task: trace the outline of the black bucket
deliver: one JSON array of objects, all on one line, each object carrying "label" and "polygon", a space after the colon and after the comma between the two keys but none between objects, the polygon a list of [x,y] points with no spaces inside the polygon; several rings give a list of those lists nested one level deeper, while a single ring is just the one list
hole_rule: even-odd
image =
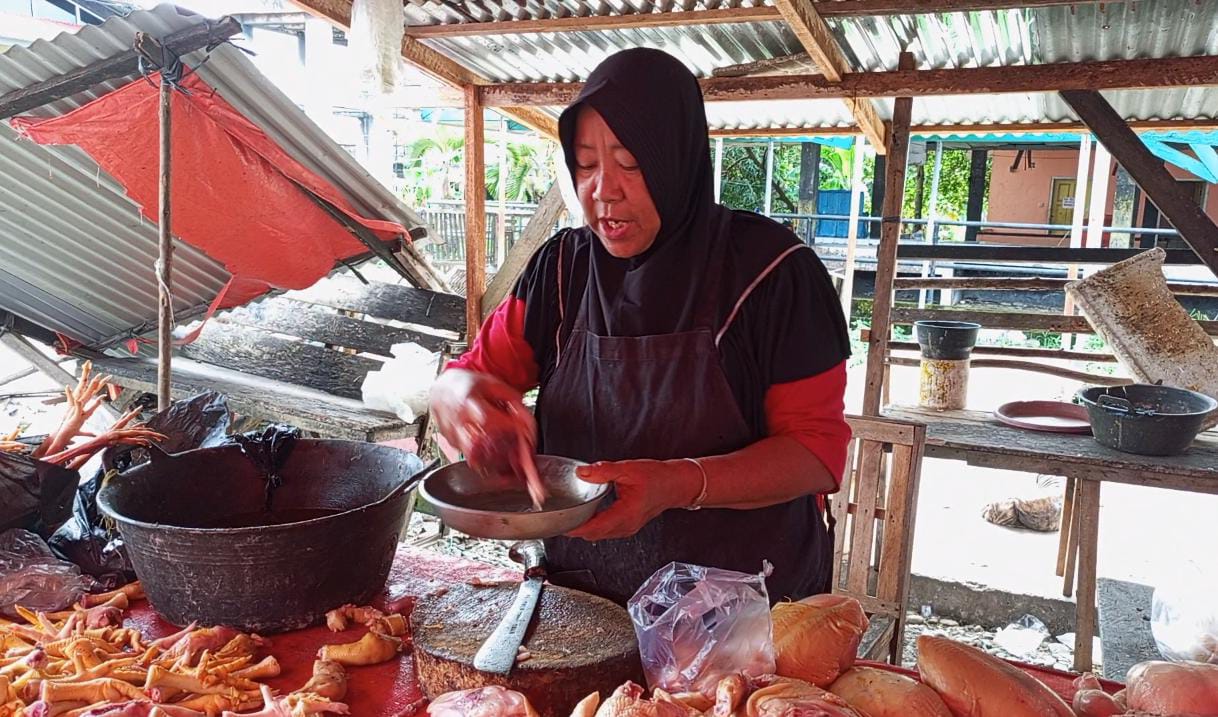
[{"label": "black bucket", "polygon": [[1177,455],[1187,450],[1203,427],[1204,421],[1218,405],[1218,401],[1204,394],[1178,388],[1148,384],[1133,384],[1113,387],[1091,387],[1078,392],[1078,400],[1087,408],[1094,437],[1102,445],[1128,453],[1156,456]]},{"label": "black bucket", "polygon": [[404,524],[413,508],[416,487],[425,467],[416,455],[390,447],[352,441],[297,439],[278,471],[281,483],[272,489],[263,470],[236,445],[191,450],[171,456],[153,449],[151,461],[110,479],[98,493],[98,506],[118,524],[136,572],[156,612],[177,626],[196,621],[206,625],[226,625],[263,634],[302,628],[319,622],[327,611],[345,603],[366,603],[384,587]]},{"label": "black bucket", "polygon": [[928,321],[914,322],[916,338],[924,358],[938,360],[964,360],[969,358],[978,338],[981,325],[976,323],[957,321]]}]

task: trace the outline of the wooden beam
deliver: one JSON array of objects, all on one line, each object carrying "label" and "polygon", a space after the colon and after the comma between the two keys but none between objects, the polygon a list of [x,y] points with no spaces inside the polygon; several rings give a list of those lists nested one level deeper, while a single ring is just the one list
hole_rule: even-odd
[{"label": "wooden beam", "polygon": [[[457,88],[463,88],[469,85],[489,85],[489,80],[439,52],[409,36],[403,38],[402,57],[418,67],[430,76],[444,83]],[[313,15],[324,19],[345,30],[350,30],[352,0],[289,0],[292,4]],[[553,139],[557,139],[556,121],[549,125],[542,118],[546,116],[530,110],[521,111],[522,108],[507,105],[499,109],[503,114]],[[485,96],[482,101],[485,107]],[[553,131],[548,131],[552,125]]]},{"label": "wooden beam", "polygon": [[935,0],[931,2],[924,0],[838,0],[817,2],[816,6],[823,17],[851,17],[908,14],[939,14],[957,12],[974,12],[1013,9],[1098,4],[1106,0]]},{"label": "wooden beam", "polygon": [[[1127,259],[1142,253],[1142,249],[1083,248],[962,244],[958,243],[934,245],[908,244],[900,247],[898,257],[903,260],[949,260],[987,263],[1042,263],[1106,265]],[[1200,262],[1194,252],[1187,249],[1167,249],[1165,263],[1173,265],[1195,265]]]},{"label": "wooden beam", "polygon": [[[970,290],[1005,291],[1064,291],[1070,280],[1063,278],[1033,278],[989,277],[980,276],[976,277],[924,277],[898,278],[893,282],[897,290],[919,289]],[[1178,295],[1203,296],[1218,296],[1218,285],[1169,282],[1167,286],[1172,293]]]},{"label": "wooden beam", "polygon": [[1162,159],[1155,157],[1101,94],[1094,91],[1064,91],[1060,96],[1092,130],[1097,138],[1129,173],[1140,188],[1177,230],[1185,241],[1211,270],[1218,274],[1218,228],[1192,196],[1167,170]]},{"label": "wooden beam", "polygon": [[[1183,57],[1009,66],[918,70],[913,68],[879,72],[854,72],[843,74],[839,83],[817,74],[705,78],[700,81],[706,101],[781,100],[829,98],[870,98],[933,95],[961,95],[1048,92],[1064,90],[1140,89],[1168,87],[1218,86],[1218,56]],[[488,86],[485,97],[488,106],[565,106],[578,94],[582,83],[507,83]]]},{"label": "wooden beam", "polygon": [[510,292],[533,254],[552,236],[551,232],[565,208],[559,184],[555,182],[542,199],[524,229],[521,236],[513,246],[484,293],[482,304],[482,314],[484,319],[489,316]]},{"label": "wooden beam", "polygon": [[[886,374],[887,346],[894,293],[893,281],[897,267],[897,248],[900,232],[908,149],[909,129],[913,101],[911,97],[900,97],[895,101],[892,121],[888,137],[888,159],[886,163],[885,192],[882,208],[881,238],[877,251],[877,265],[872,312],[871,334],[869,340],[863,406],[864,415],[876,416],[880,414],[882,390]],[[902,52],[899,61],[900,67],[907,68],[915,65],[912,53]]]},{"label": "wooden beam", "polygon": [[574,17],[439,24],[406,27],[407,36],[421,38],[532,34],[543,33],[604,31],[608,30],[776,21],[781,21],[782,17],[776,7],[763,6],[665,12],[637,13],[583,17]]},{"label": "wooden beam", "polygon": [[[912,135],[1009,133],[1014,134],[1059,132],[1091,132],[1082,122],[1045,122],[1041,123],[994,123],[938,125],[912,125],[910,131]],[[747,128],[714,128],[708,131],[711,137],[792,137],[856,135],[862,133],[856,125],[829,127],[769,127]],[[1136,131],[1181,131],[1185,130],[1212,131],[1218,130],[1218,119],[1158,120],[1131,121],[1126,124]]]},{"label": "wooden beam", "polygon": [[498,110],[516,121],[527,126],[540,134],[556,141],[558,140],[558,130],[557,119],[536,107],[511,107]]},{"label": "wooden beam", "polygon": [[[118,54],[0,96],[0,119],[5,119],[71,96],[104,82],[125,78],[138,73],[138,54],[133,47]],[[160,42],[179,57],[220,42],[241,31],[241,25],[232,17],[224,17],[217,21],[201,23],[167,36]]]},{"label": "wooden beam", "polygon": [[485,166],[485,137],[484,116],[479,87],[472,85],[465,87],[464,197],[465,201],[466,303],[467,341],[474,341],[482,321],[481,303],[486,284],[486,218],[485,199],[486,189]]}]

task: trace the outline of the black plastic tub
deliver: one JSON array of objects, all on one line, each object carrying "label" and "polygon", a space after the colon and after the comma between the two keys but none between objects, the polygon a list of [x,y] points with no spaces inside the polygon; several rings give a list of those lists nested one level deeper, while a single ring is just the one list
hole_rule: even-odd
[{"label": "black plastic tub", "polygon": [[196,621],[206,625],[227,625],[248,631],[270,633],[303,628],[321,621],[326,611],[345,603],[363,603],[374,597],[386,581],[401,531],[413,507],[417,485],[425,467],[416,455],[390,447],[351,441],[299,439],[277,469],[278,485],[268,481],[267,472],[236,445],[193,450],[170,456],[154,449],[151,461],[108,480],[98,494],[98,507],[117,523],[135,569],[155,610],[176,626]]},{"label": "black plastic tub", "polygon": [[920,347],[921,353],[924,358],[936,360],[964,360],[969,358],[978,338],[981,325],[976,323],[956,321],[934,321],[928,320],[914,322],[916,339]]},{"label": "black plastic tub", "polygon": [[1101,444],[1119,451],[1143,455],[1160,456],[1177,455],[1186,451],[1202,428],[1206,417],[1218,407],[1218,401],[1204,394],[1179,388],[1148,384],[1132,384],[1123,386],[1086,388],[1077,394],[1079,401],[1087,408],[1094,437]]}]

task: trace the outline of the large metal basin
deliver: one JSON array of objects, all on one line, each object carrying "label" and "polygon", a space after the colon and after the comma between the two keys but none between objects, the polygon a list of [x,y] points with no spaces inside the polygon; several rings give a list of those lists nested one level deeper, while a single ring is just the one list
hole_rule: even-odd
[{"label": "large metal basin", "polygon": [[537,455],[535,463],[549,495],[541,511],[533,511],[527,489],[516,476],[483,476],[463,461],[450,464],[428,475],[420,485],[420,493],[446,525],[471,536],[504,540],[542,539],[561,535],[581,525],[594,515],[601,501],[609,493],[610,485],[588,483],[575,476],[575,469],[584,463],[559,456]]},{"label": "large metal basin", "polygon": [[278,472],[282,484],[270,489],[264,471],[236,445],[193,450],[170,456],[154,449],[152,461],[110,479],[98,494],[98,507],[117,523],[136,571],[154,608],[167,620],[180,626],[193,621],[266,633],[303,628],[322,620],[326,611],[348,602],[364,603],[382,589],[390,568],[400,533],[414,506],[416,485],[425,467],[415,454],[384,446],[352,441],[297,439]]}]

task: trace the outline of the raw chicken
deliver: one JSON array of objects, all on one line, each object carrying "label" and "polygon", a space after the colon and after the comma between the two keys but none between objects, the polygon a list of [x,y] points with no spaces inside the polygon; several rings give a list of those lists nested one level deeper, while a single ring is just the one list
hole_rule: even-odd
[{"label": "raw chicken", "polygon": [[863,713],[853,708],[843,699],[812,684],[799,680],[782,677],[763,677],[754,682],[759,688],[750,695],[746,704],[746,717],[869,717]]},{"label": "raw chicken", "polygon": [[611,696],[603,702],[594,717],[688,717],[690,711],[686,706],[667,700],[648,700],[643,697],[644,689],[634,682],[627,682],[617,688]]},{"label": "raw chicken", "polygon": [[1079,717],[1112,717],[1125,714],[1127,710],[1123,700],[1123,695],[1119,697],[1109,694],[1103,690],[1098,678],[1093,673],[1087,672],[1073,681],[1073,686],[1076,690],[1071,706]]},{"label": "raw chicken", "polygon": [[825,594],[813,596],[797,602],[779,603],[773,607],[771,613],[777,674],[810,682],[822,688],[827,687],[844,671],[853,665],[858,646],[869,622],[858,600],[840,595]]},{"label": "raw chicken", "polygon": [[870,717],[951,717],[951,713],[934,690],[906,676],[880,669],[855,666],[846,671],[829,687],[829,691],[840,697],[852,706],[864,712]]},{"label": "raw chicken", "polygon": [[444,694],[432,701],[428,707],[426,714],[432,717],[537,717],[535,710],[521,693],[509,690],[500,686],[489,686]]},{"label": "raw chicken", "polygon": [[1133,666],[1127,674],[1126,700],[1130,710],[1158,715],[1170,715],[1174,717],[1218,717],[1218,665],[1198,663],[1175,663],[1160,661],[1146,661]]},{"label": "raw chicken", "polygon": [[942,637],[923,634],[917,639],[918,665],[922,681],[936,691],[955,717],[1075,717],[1069,706],[1053,691],[1030,675],[1010,664],[973,647]]}]

